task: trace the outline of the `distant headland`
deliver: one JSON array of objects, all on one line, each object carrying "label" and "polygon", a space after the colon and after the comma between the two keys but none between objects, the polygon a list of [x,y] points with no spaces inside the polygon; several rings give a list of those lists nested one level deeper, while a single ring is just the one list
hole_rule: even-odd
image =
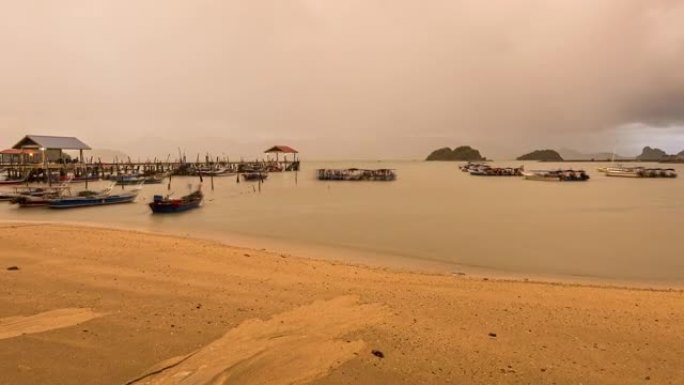
[{"label": "distant headland", "polygon": [[627,157],[608,152],[588,154],[568,149],[562,149],[559,151],[549,149],[541,150],[537,150],[518,157],[517,160],[521,160],[551,162],[590,162],[594,161],[601,162],[612,161],[610,160],[625,162],[654,162],[677,163],[684,163],[684,150],[677,154],[668,154],[661,149],[647,146],[642,149],[642,153],[635,157]]},{"label": "distant headland", "polygon": [[517,160],[545,161],[556,161],[560,162],[564,160],[557,151],[549,149],[543,150],[538,150],[528,153],[517,158]]},{"label": "distant headland", "polygon": [[461,146],[453,149],[453,150],[448,147],[441,148],[432,152],[426,159],[428,161],[483,161],[487,159],[481,155],[479,151],[469,146]]}]

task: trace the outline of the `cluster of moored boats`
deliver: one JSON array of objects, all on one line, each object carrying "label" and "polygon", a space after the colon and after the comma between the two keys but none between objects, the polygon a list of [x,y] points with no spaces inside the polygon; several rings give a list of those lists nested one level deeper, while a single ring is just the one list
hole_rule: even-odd
[{"label": "cluster of moored boats", "polygon": [[[527,180],[550,181],[586,181],[591,178],[586,171],[582,170],[569,169],[537,170],[526,171],[523,166],[517,168],[505,167],[507,168],[495,167],[480,163],[467,163],[467,164],[459,166],[460,170],[474,176],[520,176]],[[673,178],[677,177],[677,173],[675,169],[671,168],[648,168],[639,166],[633,167],[603,167],[596,170],[603,173],[607,176],[614,177],[649,178]]]},{"label": "cluster of moored boats", "polygon": [[[142,190],[142,182],[129,190],[115,191],[116,181],[103,190],[93,191],[87,190],[72,194],[68,183],[53,187],[17,187],[13,193],[0,193],[0,199],[24,208],[33,207],[45,207],[55,209],[64,209],[101,206],[134,202]],[[171,194],[166,196],[155,195],[149,206],[153,212],[158,213],[180,212],[199,207],[203,199],[200,183],[199,188],[188,195],[176,198]]]},{"label": "cluster of moored boats", "polygon": [[346,169],[317,169],[317,176],[318,180],[329,181],[393,181],[397,179],[397,175],[394,169],[369,169],[350,168]]},{"label": "cluster of moored boats", "polygon": [[560,181],[564,182],[577,181],[585,181],[590,179],[589,175],[583,170],[564,169],[552,170],[534,170],[526,171],[523,166],[515,168],[511,167],[494,167],[486,164],[476,163],[468,163],[459,167],[462,171],[474,176],[509,176],[522,177],[527,180],[546,181]]}]

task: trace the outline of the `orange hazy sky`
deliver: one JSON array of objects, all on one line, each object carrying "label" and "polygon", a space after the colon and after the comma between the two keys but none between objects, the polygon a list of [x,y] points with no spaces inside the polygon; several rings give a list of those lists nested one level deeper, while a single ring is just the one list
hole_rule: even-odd
[{"label": "orange hazy sky", "polygon": [[614,149],[629,154],[650,143],[676,152],[684,150],[684,4],[681,0],[429,0],[317,0],[184,0],[0,0],[0,146],[11,146],[23,133],[77,135],[94,147],[119,149],[135,156],[163,156],[181,147],[189,151],[248,156],[273,143],[291,144],[313,158],[420,158],[435,147],[472,144],[491,157],[509,157],[539,147],[567,147],[592,151]]}]

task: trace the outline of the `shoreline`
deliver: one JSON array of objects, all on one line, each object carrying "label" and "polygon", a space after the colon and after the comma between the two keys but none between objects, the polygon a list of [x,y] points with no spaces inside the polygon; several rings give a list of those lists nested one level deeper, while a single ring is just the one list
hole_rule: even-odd
[{"label": "shoreline", "polygon": [[574,383],[605,384],[682,383],[684,370],[679,363],[684,351],[684,291],[526,281],[409,271],[296,256],[266,250],[229,246],[217,241],[131,230],[50,224],[1,224],[0,285],[0,371],[2,384],[25,385],[40,383],[71,385],[76,381],[106,385],[187,383],[198,385],[225,383],[286,385],[291,383],[325,385],[390,383],[400,385],[523,383]]},{"label": "shoreline", "polygon": [[468,266],[454,263],[341,247],[311,244],[301,244],[270,238],[228,233],[215,236],[199,236],[195,234],[183,234],[173,231],[156,231],[143,228],[100,224],[87,222],[15,220],[0,220],[0,228],[18,226],[39,226],[44,225],[62,227],[109,230],[143,235],[166,236],[179,239],[209,241],[225,247],[285,255],[291,257],[343,265],[352,267],[376,269],[393,272],[445,276],[456,276],[469,279],[498,281],[516,283],[529,283],[596,288],[607,288],[673,292],[684,292],[684,282],[634,279],[624,279],[567,275],[512,272],[491,268]]}]

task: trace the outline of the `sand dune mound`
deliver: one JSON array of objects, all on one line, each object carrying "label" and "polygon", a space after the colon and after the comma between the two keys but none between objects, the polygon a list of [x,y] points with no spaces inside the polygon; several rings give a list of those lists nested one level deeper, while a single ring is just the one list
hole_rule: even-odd
[{"label": "sand dune mound", "polygon": [[171,359],[161,363],[127,385],[180,384],[184,385],[233,384],[251,385],[264,384],[302,384],[323,377],[330,371],[356,356],[366,347],[364,341],[358,340],[350,341],[339,339],[345,335],[380,322],[385,311],[378,305],[359,304],[357,298],[352,296],[342,296],[331,300],[315,302],[275,316],[266,321],[257,319],[246,321],[230,331],[221,338],[198,350],[185,356]]}]

